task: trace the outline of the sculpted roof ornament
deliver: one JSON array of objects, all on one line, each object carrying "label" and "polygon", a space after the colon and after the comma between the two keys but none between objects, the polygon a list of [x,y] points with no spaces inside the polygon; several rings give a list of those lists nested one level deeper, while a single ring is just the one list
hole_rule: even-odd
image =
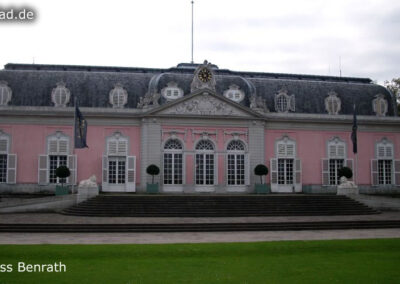
[{"label": "sculpted roof ornament", "polygon": [[378,116],[386,116],[386,114],[388,110],[388,103],[383,94],[377,94],[372,102],[373,110],[376,114]]},{"label": "sculpted roof ornament", "polygon": [[0,81],[0,106],[4,106],[8,105],[8,104],[11,99],[12,95],[12,91],[10,87],[9,87],[7,82],[5,81]]},{"label": "sculpted roof ornament", "polygon": [[195,70],[193,80],[191,84],[191,92],[193,92],[200,89],[209,89],[215,91],[216,80],[213,72],[211,63],[207,62],[207,60],[206,59],[202,65],[201,65]]},{"label": "sculpted roof ornament", "polygon": [[127,102],[128,95],[127,91],[123,88],[122,84],[119,83],[118,82],[110,92],[109,95],[109,101],[111,105],[115,108],[123,108],[124,106]]},{"label": "sculpted roof ornament", "polygon": [[54,103],[55,107],[67,107],[65,106],[69,103],[71,94],[68,88],[66,88],[66,83],[61,81],[56,84],[56,88],[53,89],[51,95],[52,102]]},{"label": "sculpted roof ornament", "polygon": [[325,108],[328,113],[333,115],[337,115],[340,112],[341,108],[341,101],[336,92],[332,91],[331,91],[327,93],[329,94],[328,95],[325,99]]}]

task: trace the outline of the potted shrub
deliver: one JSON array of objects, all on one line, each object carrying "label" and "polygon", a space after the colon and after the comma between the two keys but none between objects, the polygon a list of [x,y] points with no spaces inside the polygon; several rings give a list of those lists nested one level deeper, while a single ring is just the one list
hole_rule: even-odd
[{"label": "potted shrub", "polygon": [[146,170],[146,173],[152,176],[152,182],[151,184],[147,183],[146,192],[149,193],[158,193],[158,183],[154,183],[154,176],[159,174],[160,172],[159,166],[152,164],[148,166]]},{"label": "potted shrub", "polygon": [[343,167],[338,170],[338,172],[339,178],[343,176],[347,178],[347,179],[351,179],[353,175],[352,171],[353,170],[348,167]]},{"label": "potted shrub", "polygon": [[263,183],[262,176],[266,176],[268,173],[268,167],[262,164],[258,164],[254,169],[254,174],[258,176],[260,176],[260,184],[255,183],[255,192],[258,193],[262,194],[269,193],[269,190],[266,184]]},{"label": "potted shrub", "polygon": [[57,168],[55,172],[56,176],[61,179],[62,182],[61,185],[56,185],[56,195],[65,195],[69,193],[68,187],[66,186],[64,186],[64,179],[70,176],[70,171],[68,167],[64,165],[62,165]]}]

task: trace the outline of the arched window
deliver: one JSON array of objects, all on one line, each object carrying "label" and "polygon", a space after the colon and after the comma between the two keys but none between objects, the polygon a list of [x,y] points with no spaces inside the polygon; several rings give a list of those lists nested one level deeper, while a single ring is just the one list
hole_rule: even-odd
[{"label": "arched window", "polygon": [[376,159],[371,160],[371,166],[372,184],[380,186],[385,185],[394,185],[392,184],[400,185],[400,160],[395,160],[394,149],[393,143],[386,138],[384,138],[375,144],[375,155]]},{"label": "arched window", "polygon": [[271,190],[277,192],[290,192],[301,191],[301,161],[296,158],[296,143],[287,136],[284,136],[276,142],[275,147],[275,158],[271,158]]},{"label": "arched window", "polygon": [[177,139],[171,139],[166,142],[164,146],[164,151],[163,166],[164,168],[163,175],[164,185],[183,185],[183,147],[181,142]]},{"label": "arched window", "polygon": [[288,95],[286,90],[285,89],[281,89],[275,96],[275,110],[278,112],[282,112],[295,111],[295,96],[293,95],[290,96]]},{"label": "arched window", "polygon": [[[49,183],[54,184],[63,183],[72,184],[76,184],[77,162],[76,155],[70,155],[71,151],[70,142],[70,137],[66,135],[61,131],[57,131],[56,133],[51,135],[47,137],[46,155],[39,155],[39,184],[44,185]],[[71,174],[69,178],[63,179],[58,178],[55,173],[57,168],[62,165],[67,166],[70,170]]]},{"label": "arched window", "polygon": [[16,154],[10,154],[10,146],[11,140],[9,135],[5,133],[0,130],[0,183],[8,183],[12,184],[16,183],[17,158]]},{"label": "arched window", "polygon": [[128,191],[135,191],[136,157],[128,155],[129,151],[129,143],[128,138],[124,136],[118,131],[111,136],[107,137],[106,142],[106,152],[103,158],[103,168],[102,191],[117,191],[121,192]]},{"label": "arched window", "polygon": [[212,142],[208,140],[201,140],[197,143],[196,148],[195,164],[196,168],[195,172],[196,174],[196,185],[214,185],[215,173],[215,163],[214,146]]},{"label": "arched window", "polygon": [[246,163],[245,146],[243,142],[239,140],[232,140],[227,146],[227,181],[228,185],[245,185],[246,181]]},{"label": "arched window", "polygon": [[225,97],[229,99],[238,103],[242,101],[244,99],[245,95],[243,91],[239,89],[239,86],[233,84],[229,86],[229,89],[225,90],[223,94],[224,96]]},{"label": "arched window", "polygon": [[339,169],[345,166],[353,169],[353,159],[347,159],[347,144],[338,137],[334,137],[327,142],[326,158],[322,158],[322,182],[324,186],[335,185],[339,185],[339,177],[338,173]]}]

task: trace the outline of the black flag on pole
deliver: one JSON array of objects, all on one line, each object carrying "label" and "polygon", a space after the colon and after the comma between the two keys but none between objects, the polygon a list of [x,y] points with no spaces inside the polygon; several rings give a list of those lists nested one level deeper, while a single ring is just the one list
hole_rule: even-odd
[{"label": "black flag on pole", "polygon": [[83,116],[79,109],[77,102],[75,104],[75,119],[74,140],[75,148],[83,148],[88,147],[86,141],[87,128],[87,124],[86,120]]},{"label": "black flag on pole", "polygon": [[354,103],[353,112],[353,124],[352,129],[351,138],[353,145],[353,153],[356,154],[357,152],[357,127],[358,129],[356,113],[356,107]]}]

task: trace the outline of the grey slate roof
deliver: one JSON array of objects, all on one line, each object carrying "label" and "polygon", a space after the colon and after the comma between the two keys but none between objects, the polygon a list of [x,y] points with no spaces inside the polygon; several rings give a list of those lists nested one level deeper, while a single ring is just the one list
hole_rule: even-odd
[{"label": "grey slate roof", "polygon": [[[139,98],[144,96],[150,89],[159,92],[171,81],[176,82],[186,95],[190,93],[190,87],[195,69],[199,65],[184,63],[172,68],[164,69],[114,67],[82,66],[21,64],[7,64],[4,69],[0,71],[0,81],[6,81],[12,90],[13,94],[10,105],[21,106],[52,106],[50,94],[58,82],[63,81],[71,92],[70,107],[76,95],[79,99],[80,106],[89,107],[110,107],[108,95],[116,83],[121,83],[128,93],[128,99],[127,108],[136,108]],[[219,95],[232,84],[238,85],[246,94],[246,98],[241,104],[249,106],[249,98],[252,93],[265,98],[270,111],[274,111],[274,98],[276,93],[283,88],[287,90],[289,95],[295,94],[296,104],[296,113],[326,113],[324,100],[330,90],[336,92],[342,101],[342,108],[339,114],[352,114],[352,105],[356,103],[359,115],[374,115],[372,108],[372,101],[378,93],[383,94],[388,101],[389,105],[387,115],[395,116],[395,100],[386,88],[372,83],[370,79],[358,78],[287,74],[251,72],[236,72],[219,68],[213,64],[216,81],[216,90]]]}]

